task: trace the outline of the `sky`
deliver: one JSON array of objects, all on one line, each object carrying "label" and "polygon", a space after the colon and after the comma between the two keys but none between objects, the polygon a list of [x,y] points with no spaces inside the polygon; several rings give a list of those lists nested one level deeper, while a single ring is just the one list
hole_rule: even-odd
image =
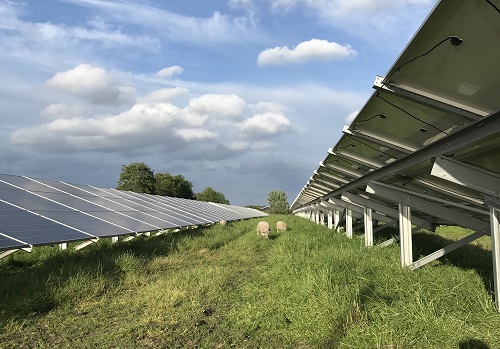
[{"label": "sky", "polygon": [[0,0],[0,173],[33,177],[108,188],[116,187],[122,167],[134,162],[145,162],[153,171],[182,175],[193,184],[194,193],[209,187],[223,193],[232,205],[266,205],[269,191],[284,190],[291,204],[323,159],[340,138],[343,125],[348,124],[373,93],[372,85],[377,75],[385,75],[435,5],[436,0],[155,0],[142,1],[121,0]]}]

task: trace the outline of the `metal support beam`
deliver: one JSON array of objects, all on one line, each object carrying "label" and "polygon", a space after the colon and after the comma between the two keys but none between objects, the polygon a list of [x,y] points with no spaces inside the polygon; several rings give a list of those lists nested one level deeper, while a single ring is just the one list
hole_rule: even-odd
[{"label": "metal support beam", "polygon": [[410,265],[410,269],[417,269],[424,265],[425,265],[463,246],[487,234],[484,230],[479,232],[476,232],[443,248],[436,251],[427,256],[420,259],[420,260],[416,261]]},{"label": "metal support beam", "polygon": [[390,138],[385,134],[383,135],[379,132],[358,124],[354,124],[350,126],[345,125],[343,129],[343,133],[348,134],[354,137],[368,140],[375,143],[401,152],[407,154],[409,154],[419,149],[419,147],[401,139]]},{"label": "metal support beam", "polygon": [[333,212],[329,210],[328,212],[327,221],[328,219],[327,224],[328,229],[333,229]]},{"label": "metal support beam", "polygon": [[365,240],[365,246],[368,247],[372,247],[373,245],[373,226],[372,213],[372,209],[367,207],[364,208],[364,212]]},{"label": "metal support beam", "polygon": [[457,115],[470,120],[476,121],[488,115],[488,113],[462,105],[458,105],[457,103],[445,99],[441,97],[438,99],[414,88],[410,89],[392,85],[383,82],[384,77],[380,76],[377,76],[374,83],[373,88],[384,91],[388,93],[432,108],[438,110]]},{"label": "metal support beam", "polygon": [[484,194],[493,196],[500,197],[500,177],[498,174],[476,167],[472,165],[463,163],[448,157],[442,156],[437,156],[432,168],[431,175],[435,176],[460,185],[474,189]]},{"label": "metal support beam", "polygon": [[401,260],[401,264],[404,268],[410,266],[413,261],[412,248],[412,239],[411,216],[411,210],[409,206],[403,204],[399,204],[399,210],[400,214],[399,220],[400,240]]},{"label": "metal support beam", "polygon": [[[370,198],[366,198],[349,192],[344,192],[341,199],[347,202],[351,202],[364,207],[368,207],[375,211],[380,212],[387,216],[397,219],[399,218],[399,211],[396,209],[374,200]],[[414,224],[421,225],[429,222],[421,218],[417,217],[413,215],[412,220]]]},{"label": "metal support beam", "polygon": [[331,150],[329,151],[331,154],[341,158],[346,159],[349,161],[357,163],[363,166],[367,166],[374,169],[378,169],[384,166],[386,164],[372,159],[354,152],[343,149],[340,150]]},{"label": "metal support beam", "polygon": [[353,223],[352,210],[349,208],[347,208],[346,211],[346,235],[348,238],[352,238],[353,236]]},{"label": "metal support beam", "polygon": [[82,249],[87,246],[93,243],[95,243],[100,239],[96,238],[95,239],[91,239],[79,245],[75,246],[75,250],[79,250]]},{"label": "metal support beam", "polygon": [[335,196],[340,194],[344,191],[348,191],[365,185],[371,181],[375,181],[387,176],[392,175],[417,164],[427,161],[431,158],[440,155],[452,154],[464,148],[477,141],[496,134],[500,133],[500,110],[483,119],[476,122],[471,125],[433,143],[405,157],[367,174],[341,187],[327,196]]},{"label": "metal support beam", "polygon": [[338,164],[329,163],[325,164],[322,161],[319,165],[320,167],[324,167],[341,173],[345,175],[349,176],[353,178],[358,178],[363,177],[364,173],[360,171],[357,171],[351,168],[347,168]]},{"label": "metal support beam", "polygon": [[337,230],[339,225],[340,219],[340,211],[338,210],[334,210],[333,218],[334,220],[334,229]]},{"label": "metal support beam", "polygon": [[327,180],[333,180],[340,183],[345,184],[349,182],[349,180],[343,177],[329,173],[325,171],[319,172],[316,170],[315,169],[314,174],[320,176],[320,178],[324,178]]},{"label": "metal support beam", "polygon": [[4,258],[20,250],[18,249],[14,249],[12,250],[8,250],[1,253],[0,254],[0,259]]},{"label": "metal support beam", "polygon": [[494,291],[496,310],[500,312],[500,211],[494,207],[490,207],[491,232],[492,242],[493,273],[494,275]]},{"label": "metal support beam", "polygon": [[426,200],[415,195],[406,190],[403,190],[397,187],[377,182],[370,182],[366,188],[366,191],[370,193],[393,201],[402,204],[409,206],[418,211],[423,212],[432,216],[441,218],[458,225],[478,231],[483,231],[488,224],[463,212],[454,211],[432,201]]}]

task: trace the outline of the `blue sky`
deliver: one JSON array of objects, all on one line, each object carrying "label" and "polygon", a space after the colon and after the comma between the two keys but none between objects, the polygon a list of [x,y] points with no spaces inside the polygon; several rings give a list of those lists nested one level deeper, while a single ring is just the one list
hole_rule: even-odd
[{"label": "blue sky", "polygon": [[291,203],[340,136],[342,128],[371,95],[375,76],[385,74],[435,5],[436,0],[191,0],[175,1],[34,0],[30,1],[0,0],[0,119],[0,172],[105,187],[115,187],[123,164],[145,161],[154,171],[183,175],[193,183],[195,193],[209,186],[221,192],[235,205],[266,204],[268,192],[284,189]]}]

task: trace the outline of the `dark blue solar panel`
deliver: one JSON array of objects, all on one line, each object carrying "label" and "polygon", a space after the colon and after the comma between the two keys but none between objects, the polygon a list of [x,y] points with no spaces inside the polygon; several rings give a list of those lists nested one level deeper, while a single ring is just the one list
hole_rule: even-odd
[{"label": "dark blue solar panel", "polygon": [[21,207],[22,208],[30,210],[55,211],[70,211],[71,209],[50,201],[43,198],[20,189],[0,189],[0,198],[8,202]]},{"label": "dark blue solar panel", "polygon": [[0,235],[0,251],[7,250],[24,248],[25,247],[29,247],[29,245],[15,240],[1,234]]},{"label": "dark blue solar panel", "polygon": [[81,198],[64,193],[60,192],[56,193],[42,193],[38,192],[37,194],[45,198],[52,200],[80,211],[88,212],[89,213],[99,211],[103,211],[108,212],[109,210],[93,203],[89,201],[88,197],[81,199]]},{"label": "dark blue solar panel", "polygon": [[80,189],[68,184],[60,182],[51,181],[43,180],[39,180],[44,183],[60,190],[67,193],[75,195],[80,197],[87,198],[87,196],[96,197],[93,194]]},{"label": "dark blue solar panel", "polygon": [[[77,211],[39,211],[35,210],[34,212],[41,214],[57,221],[88,233],[99,237],[123,235],[130,234],[134,232],[142,231],[144,230],[135,230],[124,225],[120,227],[110,223]],[[114,213],[110,213],[110,215],[114,215]]]},{"label": "dark blue solar panel", "polygon": [[157,196],[146,194],[141,194],[145,196],[145,200],[149,200],[162,207],[161,211],[167,212],[180,218],[191,222],[195,222],[194,224],[213,222],[204,214],[198,214],[198,212],[193,212],[193,210],[185,209],[174,206],[173,204],[166,201],[167,197],[161,196]]},{"label": "dark blue solar panel", "polygon": [[55,190],[40,183],[38,183],[31,179],[19,176],[0,174],[0,180],[2,180],[26,190],[37,192],[54,192]]},{"label": "dark blue solar panel", "polygon": [[[19,189],[8,190],[6,189],[0,189],[0,196],[3,200],[28,210],[35,212],[52,219],[96,236],[114,236],[132,233],[128,230],[89,216],[82,213],[35,195]],[[133,231],[138,231],[131,228],[129,229]],[[126,225],[121,226],[126,228]],[[150,226],[148,230],[152,228]]]},{"label": "dark blue solar panel", "polygon": [[33,245],[53,244],[63,242],[82,240],[93,238],[90,235],[43,218],[37,215],[4,203],[0,201],[0,232],[9,236]]},{"label": "dark blue solar panel", "polygon": [[[182,226],[193,225],[208,222],[199,219],[201,218],[193,218],[188,215],[182,215],[173,210],[168,208],[164,205],[155,202],[154,198],[159,196],[149,195],[154,199],[146,201],[141,199],[141,196],[147,194],[140,194],[129,192],[115,191],[116,195],[120,195],[124,199],[113,199],[121,202],[124,204],[129,204],[137,209],[159,218],[164,219],[178,226]],[[104,191],[109,191],[106,189],[101,189]]]},{"label": "dark blue solar panel", "polygon": [[225,219],[230,218],[223,214],[215,212],[213,208],[209,203],[200,201],[186,202],[185,199],[176,198],[168,197],[162,197],[161,200],[168,204],[176,207],[180,207],[184,206],[190,208],[185,208],[197,214],[202,214],[208,218],[212,223],[221,219]]}]

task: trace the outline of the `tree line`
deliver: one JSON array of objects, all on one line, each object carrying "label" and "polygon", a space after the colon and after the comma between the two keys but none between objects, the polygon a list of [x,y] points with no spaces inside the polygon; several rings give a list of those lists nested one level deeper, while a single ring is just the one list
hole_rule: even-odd
[{"label": "tree line", "polygon": [[215,191],[212,187],[205,188],[201,193],[193,193],[193,184],[181,175],[175,175],[165,172],[159,172],[155,173],[148,165],[143,162],[136,162],[128,165],[122,165],[122,168],[116,189],[121,190],[165,196],[189,199],[208,202],[208,201],[225,204],[230,204],[229,200],[226,199],[223,193]]},{"label": "tree line", "polygon": [[[231,203],[226,199],[223,193],[216,191],[211,187],[205,188],[201,193],[193,193],[193,184],[181,175],[175,175],[165,172],[154,172],[148,165],[143,162],[136,162],[128,165],[122,165],[122,168],[116,189],[149,194],[189,199],[194,200],[227,204]],[[268,194],[269,207],[247,206],[261,210],[266,211],[271,214],[286,214],[290,212],[287,197],[284,191],[278,190],[274,190]]]}]

